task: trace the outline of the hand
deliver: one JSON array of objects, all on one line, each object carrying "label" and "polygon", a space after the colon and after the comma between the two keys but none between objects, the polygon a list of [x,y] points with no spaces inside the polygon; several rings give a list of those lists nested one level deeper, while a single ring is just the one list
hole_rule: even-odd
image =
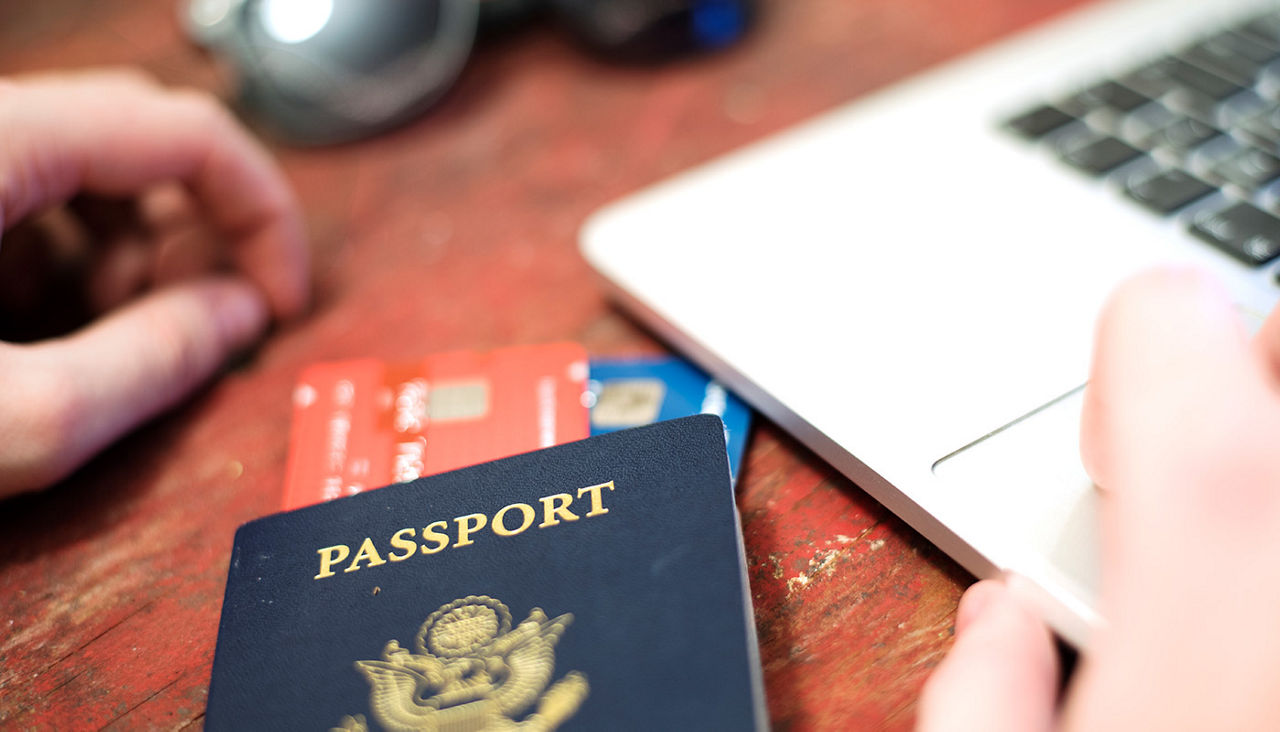
[{"label": "hand", "polygon": [[1273,313],[1256,336],[1249,338],[1225,293],[1204,275],[1182,270],[1149,273],[1127,283],[1110,301],[1100,320],[1082,427],[1082,454],[1091,476],[1105,492],[1101,609],[1108,625],[1094,636],[1064,701],[1055,709],[1058,670],[1049,632],[999,581],[981,581],[967,591],[958,610],[955,645],[926,686],[920,709],[921,730],[1143,729],[1280,729],[1280,621],[1280,466],[1275,445],[1280,435],[1280,309]]},{"label": "hand", "polygon": [[[44,487],[62,478],[121,435],[180,400],[218,368],[228,355],[260,338],[272,316],[283,320],[301,314],[308,302],[309,255],[296,202],[284,178],[268,156],[213,99],[194,92],[166,90],[130,71],[0,80],[0,270],[0,299],[7,303],[42,298],[57,305],[83,298],[101,316],[63,337],[22,344],[0,342],[0,496]],[[49,288],[42,278],[51,262],[83,274],[83,292]],[[17,321],[10,311],[10,332],[45,314],[27,312]]]}]

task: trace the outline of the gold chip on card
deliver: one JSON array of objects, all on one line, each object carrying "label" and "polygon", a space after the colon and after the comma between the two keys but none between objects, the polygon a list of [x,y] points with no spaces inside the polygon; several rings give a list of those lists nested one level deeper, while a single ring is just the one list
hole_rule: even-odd
[{"label": "gold chip on card", "polygon": [[640,426],[655,421],[661,409],[666,391],[666,385],[659,379],[640,378],[612,380],[602,386],[591,414],[591,421],[600,428],[618,428]]},{"label": "gold chip on card", "polygon": [[457,421],[484,417],[489,412],[489,383],[484,380],[436,383],[428,389],[426,410],[428,419],[435,422]]}]

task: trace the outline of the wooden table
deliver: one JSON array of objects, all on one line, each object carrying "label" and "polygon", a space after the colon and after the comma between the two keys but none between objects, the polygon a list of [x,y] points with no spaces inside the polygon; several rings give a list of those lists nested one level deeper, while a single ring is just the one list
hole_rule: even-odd
[{"label": "wooden table", "polygon": [[[661,346],[605,300],[576,250],[575,231],[588,212],[612,199],[1073,5],[1079,0],[773,0],[750,38],[726,54],[660,69],[618,68],[587,57],[547,25],[483,46],[443,104],[420,121],[371,141],[329,149],[275,149],[306,209],[314,249],[317,304],[310,318],[274,335],[250,363],[229,373],[177,410],[129,436],[60,486],[0,505],[0,728],[178,728],[201,724],[231,541],[236,526],[279,507],[290,426],[290,392],[298,372],[310,362],[364,356],[405,360],[436,351],[575,339],[599,356],[661,350]],[[955,604],[969,576],[848,481],[771,424],[757,422],[739,490],[770,714],[776,730],[909,728],[921,686],[950,643]],[[140,65],[167,83],[227,91],[210,61],[183,40],[175,20],[175,0],[44,0],[0,5],[0,73],[107,64]],[[752,282],[727,298],[753,296]]]}]

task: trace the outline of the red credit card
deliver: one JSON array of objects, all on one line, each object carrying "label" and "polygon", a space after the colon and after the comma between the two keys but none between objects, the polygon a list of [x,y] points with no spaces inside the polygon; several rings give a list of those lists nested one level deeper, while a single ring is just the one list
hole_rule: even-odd
[{"label": "red credit card", "polygon": [[433,474],[588,437],[590,415],[583,396],[587,388],[588,364],[586,351],[575,342],[505,348],[486,352],[455,352],[432,355],[413,363],[389,364],[371,359],[315,364],[302,373],[294,393],[294,415],[283,507],[287,510]]}]

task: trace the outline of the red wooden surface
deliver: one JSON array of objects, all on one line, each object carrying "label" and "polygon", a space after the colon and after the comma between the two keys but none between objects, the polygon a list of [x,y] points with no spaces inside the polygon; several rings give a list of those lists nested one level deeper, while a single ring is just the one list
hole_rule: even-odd
[{"label": "red wooden surface", "polygon": [[[422,120],[375,140],[322,150],[275,149],[305,206],[315,251],[316,308],[310,318],[275,334],[247,365],[231,371],[179,409],[133,434],[65,482],[44,493],[0,503],[0,728],[178,728],[201,724],[232,533],[241,522],[274,511],[281,500],[293,379],[311,361],[363,356],[402,360],[433,351],[573,339],[600,355],[662,348],[604,300],[575,248],[575,229],[590,211],[609,200],[1072,5],[1078,0],[983,0],[954,4],[925,0],[778,0],[765,4],[761,26],[744,44],[716,57],[657,70],[617,68],[583,56],[550,27],[542,26],[482,47],[445,103]],[[777,730],[909,728],[922,682],[950,643],[954,606],[968,576],[845,479],[762,419],[755,431],[739,489],[770,714]],[[139,64],[166,82],[225,91],[209,60],[182,41],[172,0],[45,0],[0,5],[0,74],[104,64]],[[728,297],[751,297],[767,283],[737,283]]]}]

